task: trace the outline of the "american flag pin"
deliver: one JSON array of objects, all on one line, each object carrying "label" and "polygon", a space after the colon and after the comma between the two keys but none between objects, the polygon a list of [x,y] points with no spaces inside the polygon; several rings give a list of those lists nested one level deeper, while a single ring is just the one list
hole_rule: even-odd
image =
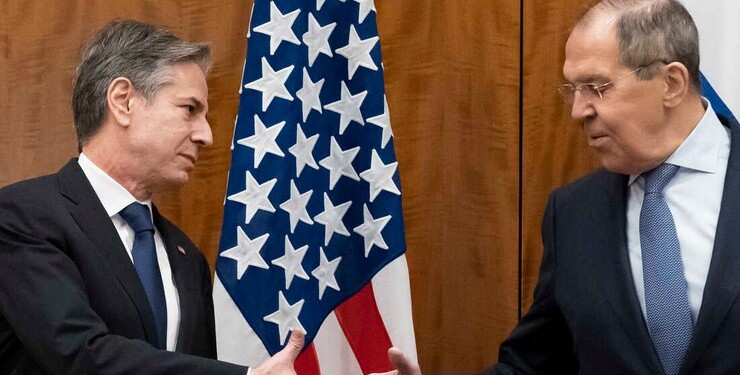
[{"label": "american flag pin", "polygon": [[182,247],[178,245],[178,251],[184,255],[186,254],[186,250]]}]

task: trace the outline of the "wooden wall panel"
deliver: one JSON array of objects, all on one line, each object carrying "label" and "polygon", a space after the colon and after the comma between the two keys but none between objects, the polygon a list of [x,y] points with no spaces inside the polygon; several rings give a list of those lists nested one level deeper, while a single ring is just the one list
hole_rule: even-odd
[{"label": "wooden wall panel", "polygon": [[379,22],[388,96],[403,187],[409,263],[418,349],[422,369],[429,374],[460,374],[478,372],[497,359],[498,346],[516,322],[518,299],[518,224],[519,128],[518,124],[519,92],[519,0],[492,1],[488,0],[451,1],[405,0],[401,1],[377,1]]},{"label": "wooden wall panel", "polygon": [[580,128],[570,117],[570,107],[565,105],[556,90],[558,84],[563,83],[562,70],[565,42],[575,21],[585,8],[588,0],[524,0],[523,57],[522,144],[522,311],[526,312],[532,302],[533,291],[538,278],[542,247],[540,232],[540,225],[549,192],[553,189],[577,178],[598,166],[598,162],[588,149],[585,137]]}]

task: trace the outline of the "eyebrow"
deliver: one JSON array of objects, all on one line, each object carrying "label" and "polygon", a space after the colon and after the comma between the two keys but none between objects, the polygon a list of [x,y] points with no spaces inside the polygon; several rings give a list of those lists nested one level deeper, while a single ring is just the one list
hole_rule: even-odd
[{"label": "eyebrow", "polygon": [[[205,103],[204,103],[200,100],[197,98],[193,96],[191,96],[182,98],[184,100],[188,100],[194,103],[195,106],[200,109],[205,109],[206,107]],[[206,109],[206,114],[208,113]]]},{"label": "eyebrow", "polygon": [[576,81],[570,82],[571,81],[568,82],[572,84],[575,83],[595,83],[600,81],[607,82],[611,80],[609,76],[603,75],[605,74],[593,73],[595,74],[590,74],[579,77]]}]

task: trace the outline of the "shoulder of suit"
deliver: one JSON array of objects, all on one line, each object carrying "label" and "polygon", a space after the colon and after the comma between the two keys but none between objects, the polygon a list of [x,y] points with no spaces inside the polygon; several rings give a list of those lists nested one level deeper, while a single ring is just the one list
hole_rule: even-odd
[{"label": "shoulder of suit", "polygon": [[56,196],[52,192],[58,192],[59,183],[56,174],[52,174],[19,181],[8,185],[0,189],[0,202],[16,203],[33,202],[42,202],[46,200],[51,199]]},{"label": "shoulder of suit", "polygon": [[571,199],[580,200],[593,195],[602,195],[615,184],[627,183],[628,176],[608,171],[603,168],[598,169],[554,190],[553,195],[557,195],[559,199]]}]

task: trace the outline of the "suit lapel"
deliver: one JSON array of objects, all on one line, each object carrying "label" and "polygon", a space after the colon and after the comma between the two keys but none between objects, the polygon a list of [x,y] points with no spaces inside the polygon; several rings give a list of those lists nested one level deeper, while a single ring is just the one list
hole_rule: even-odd
[{"label": "suit lapel", "polygon": [[709,343],[740,292],[740,283],[736,282],[737,278],[737,271],[740,267],[740,254],[737,250],[737,246],[740,242],[740,232],[737,228],[737,219],[740,215],[740,182],[740,128],[735,121],[719,116],[722,123],[730,128],[731,134],[731,146],[724,186],[722,200],[715,237],[714,247],[709,271],[706,282],[698,320],[695,326],[694,335],[683,370],[689,369]]},{"label": "suit lapel", "polygon": [[651,373],[662,374],[662,367],[652,344],[636,293],[629,258],[626,235],[627,176],[608,172],[603,190],[597,193],[602,197],[605,210],[592,209],[590,218],[597,226],[594,235],[594,245],[603,247],[612,246],[598,252],[604,256],[604,261],[596,263],[602,265],[601,269],[595,270],[595,279],[603,280],[604,288],[604,293],[616,318],[624,328],[624,331],[633,343],[637,351],[641,356],[644,363],[651,369]]},{"label": "suit lapel", "polygon": [[144,329],[146,340],[153,344],[157,338],[154,320],[146,295],[131,261],[110,218],[100,202],[92,187],[76,161],[72,160],[58,172],[62,194],[69,200],[69,212],[82,231],[107,262],[139,313]]}]

